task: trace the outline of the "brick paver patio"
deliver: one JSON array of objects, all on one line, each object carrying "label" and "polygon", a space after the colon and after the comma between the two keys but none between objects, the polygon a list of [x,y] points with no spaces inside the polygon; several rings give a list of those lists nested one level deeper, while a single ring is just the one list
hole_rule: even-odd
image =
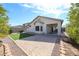
[{"label": "brick paver patio", "polygon": [[[57,39],[57,35],[36,35],[34,36],[28,37],[24,39],[20,40],[17,40],[16,42],[20,47],[24,49],[24,51],[28,54],[26,55],[35,56],[48,56],[55,55],[52,53],[56,51],[53,50],[55,46],[55,44],[58,38]],[[57,49],[57,48],[56,47],[56,49]]]}]

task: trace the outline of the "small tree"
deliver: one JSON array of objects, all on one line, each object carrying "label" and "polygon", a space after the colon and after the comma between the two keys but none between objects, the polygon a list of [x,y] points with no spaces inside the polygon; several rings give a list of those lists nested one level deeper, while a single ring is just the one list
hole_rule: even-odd
[{"label": "small tree", "polygon": [[67,29],[66,30],[68,34],[70,37],[71,38],[78,44],[79,44],[79,3],[72,3],[68,14],[68,18],[69,24],[67,25]]},{"label": "small tree", "polygon": [[7,12],[2,6],[1,4],[0,7],[0,37],[3,37],[7,35],[9,30],[8,19]]}]

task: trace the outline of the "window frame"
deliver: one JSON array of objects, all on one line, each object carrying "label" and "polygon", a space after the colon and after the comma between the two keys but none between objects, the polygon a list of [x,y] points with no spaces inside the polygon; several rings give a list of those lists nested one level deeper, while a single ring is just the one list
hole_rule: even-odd
[{"label": "window frame", "polygon": [[35,26],[35,31],[39,31],[39,26]]},{"label": "window frame", "polygon": [[40,31],[43,31],[43,26],[40,26]]}]

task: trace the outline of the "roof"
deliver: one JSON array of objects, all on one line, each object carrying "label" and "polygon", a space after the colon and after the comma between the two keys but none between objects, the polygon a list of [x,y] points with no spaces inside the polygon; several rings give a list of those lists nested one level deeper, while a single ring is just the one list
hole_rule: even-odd
[{"label": "roof", "polygon": [[34,21],[39,17],[42,18],[40,17],[45,18],[57,21],[61,21],[63,24],[63,20],[55,18],[48,17],[44,16],[36,16],[38,17],[34,18],[32,22],[28,23],[29,24],[30,24]]},{"label": "roof", "polygon": [[63,21],[60,19],[54,18],[43,16],[37,16],[39,17],[46,18],[58,21]]}]

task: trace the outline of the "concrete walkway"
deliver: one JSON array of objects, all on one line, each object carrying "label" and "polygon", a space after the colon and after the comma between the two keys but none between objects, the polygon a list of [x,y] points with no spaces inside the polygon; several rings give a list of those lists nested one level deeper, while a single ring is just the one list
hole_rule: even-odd
[{"label": "concrete walkway", "polygon": [[58,38],[57,39],[57,35],[36,35],[34,36],[28,37],[24,39],[20,40],[17,40],[16,42],[20,47],[24,49],[24,51],[28,54],[26,55],[35,56],[51,56],[51,54],[54,55],[52,54],[54,50],[53,50],[56,42]]},{"label": "concrete walkway", "polygon": [[10,38],[9,38],[2,39],[3,42],[9,45],[9,46],[12,56],[26,56],[26,54],[14,43]]}]

